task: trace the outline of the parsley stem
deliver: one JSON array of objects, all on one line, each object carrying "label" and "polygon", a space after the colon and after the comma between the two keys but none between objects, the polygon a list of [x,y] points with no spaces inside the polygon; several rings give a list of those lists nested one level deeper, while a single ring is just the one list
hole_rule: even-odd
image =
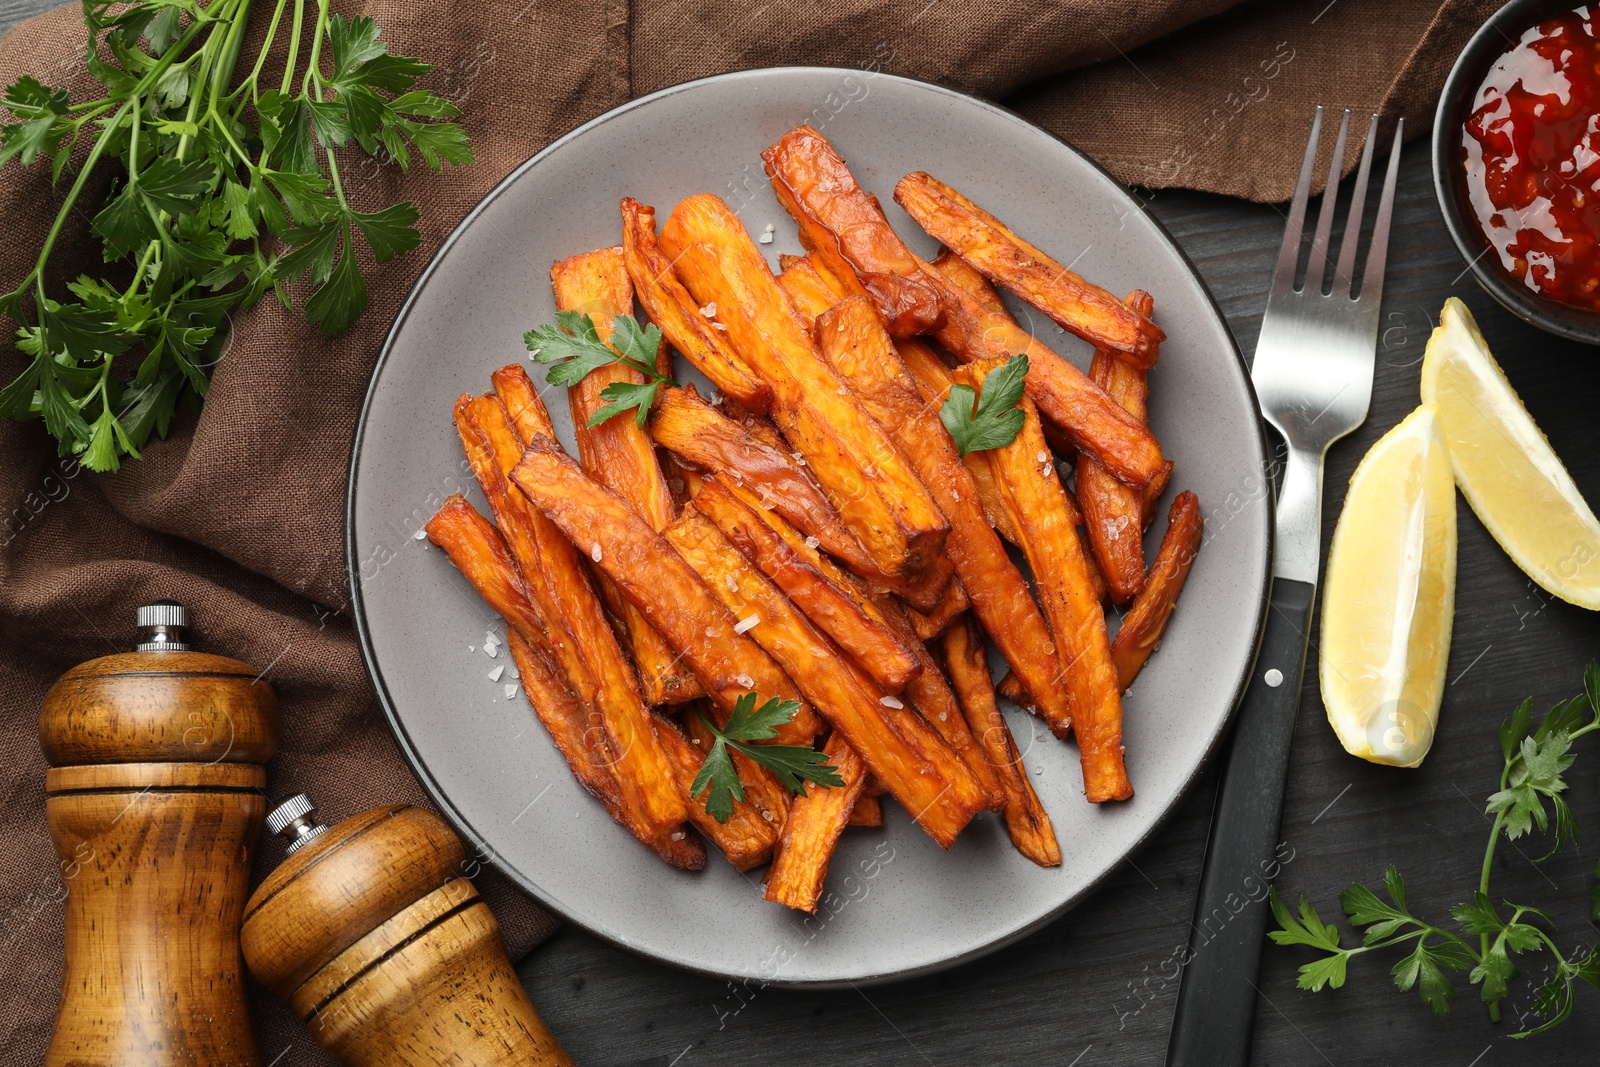
[{"label": "parsley stem", "polygon": [[305,0],[295,0],[295,6],[289,46],[280,88],[280,94],[288,96],[293,83],[293,78],[298,60],[298,54],[302,29]]},{"label": "parsley stem", "polygon": [[70,214],[90,175],[108,143],[110,131],[118,125],[134,103],[130,98],[121,105],[99,137],[95,141],[46,236],[32,272],[40,302],[45,299],[43,276],[43,271],[54,245],[67,218]]},{"label": "parsley stem", "polygon": [[253,96],[260,75],[263,70],[287,5],[287,0],[278,0],[273,15],[269,23],[256,61],[250,73],[239,86],[237,91],[242,94],[247,85],[251,90]]}]

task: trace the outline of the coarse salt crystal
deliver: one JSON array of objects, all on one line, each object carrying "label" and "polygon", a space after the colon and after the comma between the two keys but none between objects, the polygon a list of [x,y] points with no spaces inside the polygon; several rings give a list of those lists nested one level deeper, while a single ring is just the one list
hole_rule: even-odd
[{"label": "coarse salt crystal", "polygon": [[749,689],[754,689],[754,679],[747,674],[740,674],[736,676],[735,680],[742,688]]},{"label": "coarse salt crystal", "polygon": [[677,841],[682,841],[685,837],[685,833],[682,831],[676,831],[670,835],[672,840]]},{"label": "coarse salt crystal", "polygon": [[820,547],[820,541],[815,535],[805,537],[805,542],[808,547],[815,549]]},{"label": "coarse salt crystal", "polygon": [[518,685],[513,683],[509,683],[505,685],[505,696],[509,699],[516,696],[518,689]]},{"label": "coarse salt crystal", "polygon": [[700,314],[708,319],[714,317],[717,310],[717,306],[715,302],[711,302],[706,305],[699,308]]},{"label": "coarse salt crystal", "polygon": [[726,332],[727,326],[721,322],[713,321],[711,324],[713,328],[719,331]]},{"label": "coarse salt crystal", "polygon": [[486,645],[484,649],[485,653],[491,658],[498,658],[498,648],[493,646],[488,646]]},{"label": "coarse salt crystal", "polygon": [[828,653],[825,649],[819,646],[810,646],[810,650],[813,656],[820,658],[826,657]]},{"label": "coarse salt crystal", "polygon": [[426,539],[427,533],[424,528],[420,528],[413,534],[413,538],[420,541]]},{"label": "coarse salt crystal", "polygon": [[468,648],[469,653],[476,652],[476,645],[469,645]]},{"label": "coarse salt crystal", "polygon": [[771,232],[765,232],[757,238],[758,244],[768,244],[772,243],[774,234]]},{"label": "coarse salt crystal", "polygon": [[1048,462],[1049,458],[1049,454],[1047,450],[1041,449],[1036,456],[1036,461],[1042,464]]},{"label": "coarse salt crystal", "polygon": [[774,822],[775,820],[773,814],[769,811],[765,809],[762,809],[761,814],[764,819],[769,822]]},{"label": "coarse salt crystal", "polygon": [[602,560],[602,545],[597,541],[592,546],[590,554],[593,561],[598,562]]},{"label": "coarse salt crystal", "polygon": [[517,668],[514,664],[509,667],[509,676],[513,679],[519,679],[520,675]]},{"label": "coarse salt crystal", "polygon": [[887,707],[895,709],[902,709],[905,705],[897,698],[890,695],[884,695],[879,699],[879,703]]},{"label": "coarse salt crystal", "polygon": [[717,630],[713,627],[709,626],[705,628],[705,636],[709,638],[713,638],[717,636]]},{"label": "coarse salt crystal", "polygon": [[731,574],[725,575],[725,584],[730,591],[738,591],[738,580]]},{"label": "coarse salt crystal", "polygon": [[502,676],[505,670],[505,665],[500,665],[488,672],[488,677],[491,681],[498,682]]},{"label": "coarse salt crystal", "polygon": [[775,225],[770,223],[765,225],[765,233],[773,233],[775,230]]},{"label": "coarse salt crystal", "polygon": [[939,715],[939,721],[947,721],[948,717],[948,712],[941,712]]},{"label": "coarse salt crystal", "polygon": [[752,615],[739,621],[734,628],[735,633],[743,634],[752,629],[760,623],[761,619],[758,613]]}]

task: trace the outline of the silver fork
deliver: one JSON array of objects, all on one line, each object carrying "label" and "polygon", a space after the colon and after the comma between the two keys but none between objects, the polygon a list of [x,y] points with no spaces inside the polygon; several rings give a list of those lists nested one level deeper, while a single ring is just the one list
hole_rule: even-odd
[{"label": "silver fork", "polygon": [[1357,288],[1354,272],[1378,123],[1374,114],[1355,180],[1349,215],[1328,293],[1322,291],[1351,112],[1343,112],[1302,286],[1294,285],[1324,109],[1316,110],[1256,350],[1252,376],[1264,417],[1284,436],[1289,452],[1276,505],[1273,588],[1257,661],[1237,714],[1217,798],[1167,1057],[1167,1067],[1242,1067],[1248,1062],[1258,990],[1260,954],[1268,915],[1267,887],[1287,859],[1278,840],[1286,772],[1305,663],[1319,571],[1323,463],[1328,447],[1365,421],[1371,396],[1384,270],[1404,124],[1396,128],[1364,273]]}]

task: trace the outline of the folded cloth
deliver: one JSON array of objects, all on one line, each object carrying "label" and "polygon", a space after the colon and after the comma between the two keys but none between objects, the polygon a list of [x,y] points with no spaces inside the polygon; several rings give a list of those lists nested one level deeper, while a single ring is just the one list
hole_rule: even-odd
[{"label": "folded cloth", "polygon": [[[0,421],[0,748],[8,755],[0,775],[0,915],[0,1043],[17,1061],[38,1062],[48,1039],[60,977],[64,879],[47,838],[36,713],[47,686],[73,663],[126,648],[136,603],[169,596],[188,604],[201,647],[257,664],[281,697],[283,747],[269,769],[271,795],[312,792],[330,821],[388,801],[426,802],[380,715],[352,637],[342,533],[345,480],[354,420],[383,335],[431,252],[483,194],[524,159],[566,130],[634,96],[701,75],[771,64],[820,63],[917,76],[1002,100],[1093,154],[1121,180],[1153,188],[1185,186],[1269,200],[1288,197],[1313,103],[1406,117],[1409,132],[1422,132],[1449,61],[1494,1],[1328,0],[1293,4],[1223,0],[1061,0],[1048,4],[945,0],[846,0],[786,9],[731,0],[486,0],[443,7],[382,0],[339,0],[340,11],[374,15],[395,50],[436,64],[425,84],[461,105],[478,163],[439,174],[416,170],[402,185],[394,168],[350,166],[345,181],[358,206],[408,197],[422,206],[422,247],[371,274],[371,306],[351,331],[330,342],[270,299],[237,316],[203,411],[180,415],[171,434],[113,476],[96,476],[57,456],[40,426]],[[26,73],[84,96],[92,87],[82,69],[82,30],[75,5],[32,18],[0,38],[0,84]],[[44,166],[0,170],[0,292],[17,283],[36,253],[56,199]],[[486,867],[478,881],[495,908],[514,959],[552,931],[555,922]],[[253,1005],[265,1062],[329,1063],[285,1008],[260,994]],[[85,218],[63,231],[52,286],[100,264]],[[275,842],[259,848],[258,878],[282,855]],[[21,363],[11,348],[0,349],[0,373],[9,381]]]}]

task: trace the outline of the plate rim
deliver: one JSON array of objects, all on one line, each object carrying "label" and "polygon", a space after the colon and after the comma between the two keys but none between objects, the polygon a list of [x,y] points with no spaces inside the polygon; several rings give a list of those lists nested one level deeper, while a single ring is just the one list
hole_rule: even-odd
[{"label": "plate rim", "polygon": [[[1000,104],[919,78],[886,72],[822,65],[786,64],[723,72],[674,84],[622,103],[574,127],[528,157],[492,186],[447,235],[416,279],[393,320],[371,370],[353,433],[346,487],[344,540],[351,615],[363,666],[399,750],[431,801],[480,861],[487,862],[509,882],[566,924],[637,957],[681,971],[718,979],[749,977],[739,972],[683,962],[578,919],[521,872],[499,861],[498,852],[446,795],[405,729],[378,664],[366,621],[355,532],[355,504],[363,439],[381,374],[423,288],[463,234],[491,204],[527,172],[572,141],[632,110],[708,83],[732,81],[751,75],[820,74],[887,79],[969,104],[1051,138],[1109,180],[1128,205],[1149,222],[1195,281],[1222,330],[1255,412],[1256,439],[1261,455],[1270,459],[1272,451],[1249,369],[1229,322],[1196,265],[1165,225],[1093,158],[1063,138]],[[1259,653],[1273,583],[1276,501],[1271,489],[1264,494],[1266,546],[1259,579],[1260,590],[1249,655],[1236,680],[1228,712],[1168,805],[1125,850],[1124,858],[1132,857],[1171,819],[1228,738]],[[941,972],[997,952],[1063,917],[1099,888],[1117,868],[1114,863],[1048,911],[1007,934],[925,964],[836,979],[798,979],[764,975],[762,986],[801,990],[824,990],[899,981]]]}]

